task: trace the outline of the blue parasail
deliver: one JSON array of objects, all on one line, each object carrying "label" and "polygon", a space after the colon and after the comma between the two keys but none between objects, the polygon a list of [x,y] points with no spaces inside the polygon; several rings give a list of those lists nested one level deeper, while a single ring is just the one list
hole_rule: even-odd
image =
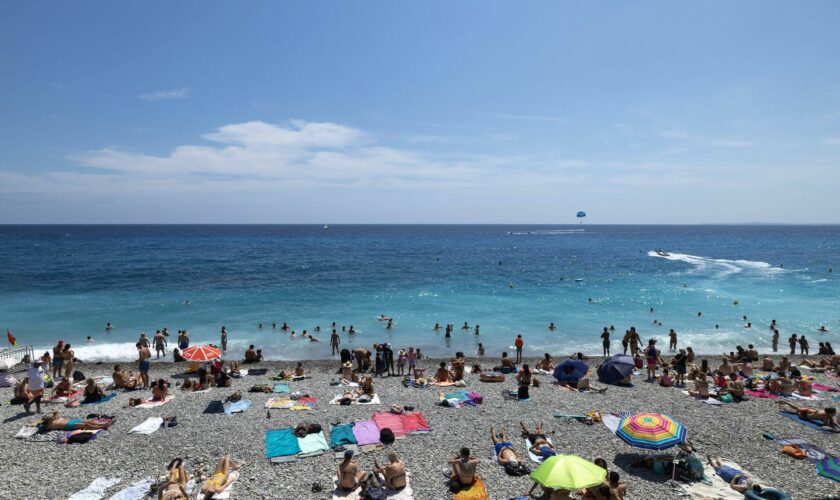
[{"label": "blue parasail", "polygon": [[586,213],[584,211],[580,211],[576,213],[578,218],[582,218],[586,217]]}]

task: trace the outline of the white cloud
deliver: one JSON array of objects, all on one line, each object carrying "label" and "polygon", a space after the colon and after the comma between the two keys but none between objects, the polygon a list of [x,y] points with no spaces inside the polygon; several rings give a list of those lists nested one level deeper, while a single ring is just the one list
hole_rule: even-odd
[{"label": "white cloud", "polygon": [[142,94],[138,96],[138,99],[152,102],[156,101],[188,98],[193,89],[187,88],[178,88],[180,89],[162,90],[150,93]]}]

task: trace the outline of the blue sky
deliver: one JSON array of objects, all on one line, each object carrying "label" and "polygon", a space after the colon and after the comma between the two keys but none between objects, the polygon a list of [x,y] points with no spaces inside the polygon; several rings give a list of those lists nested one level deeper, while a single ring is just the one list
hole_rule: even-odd
[{"label": "blue sky", "polygon": [[586,210],[592,223],[840,222],[840,39],[838,2],[350,2],[6,2],[0,5],[0,223],[364,223],[571,223],[577,210]]}]

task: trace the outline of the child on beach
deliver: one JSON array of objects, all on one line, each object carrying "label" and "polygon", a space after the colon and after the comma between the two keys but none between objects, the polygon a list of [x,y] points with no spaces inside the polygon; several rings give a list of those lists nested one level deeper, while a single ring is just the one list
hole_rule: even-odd
[{"label": "child on beach", "polygon": [[398,354],[397,365],[397,371],[400,376],[404,375],[404,369],[407,361],[407,357],[405,349],[400,349]]}]

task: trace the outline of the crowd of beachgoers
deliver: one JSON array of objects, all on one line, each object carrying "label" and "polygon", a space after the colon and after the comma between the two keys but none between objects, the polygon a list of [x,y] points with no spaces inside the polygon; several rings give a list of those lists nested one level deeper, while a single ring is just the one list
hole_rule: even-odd
[{"label": "crowd of beachgoers", "polygon": [[[448,359],[428,359],[415,347],[384,343],[343,349],[340,339],[353,329],[333,324],[329,330],[330,361],[266,361],[257,345],[240,352],[228,352],[228,331],[222,326],[219,344],[191,345],[186,329],[173,335],[163,327],[150,338],[142,333],[137,342],[138,359],[109,365],[76,359],[72,346],[60,341],[49,351],[0,373],[0,386],[9,387],[10,405],[2,404],[3,431],[14,438],[11,477],[38,494],[66,496],[87,488],[98,499],[121,492],[116,498],[192,498],[197,496],[288,497],[339,498],[671,498],[679,495],[763,498],[812,498],[839,493],[838,484],[804,465],[816,452],[832,458],[840,429],[833,403],[840,399],[840,358],[825,341],[811,357],[805,336],[788,338],[790,354],[778,355],[778,331],[773,321],[773,343],[764,354],[751,344],[717,356],[698,356],[691,347],[680,348],[677,332],[669,331],[667,350],[653,337],[644,342],[634,328],[627,329],[619,344],[610,339],[614,326],[602,330],[603,352],[524,357],[525,336],[517,335],[510,350],[492,352],[481,343],[475,353],[456,352]],[[663,446],[646,451],[621,432],[636,417],[656,420],[671,430],[684,429]],[[569,455],[580,456],[594,474],[592,483],[577,488],[543,479]],[[34,454],[32,448],[58,442],[61,447]],[[63,459],[88,465],[70,469],[56,465]],[[285,322],[271,328],[297,335]],[[478,334],[479,325],[460,327]],[[315,342],[314,333],[299,333]],[[444,325],[448,336],[456,326]],[[382,315],[387,328],[393,320]]]}]

